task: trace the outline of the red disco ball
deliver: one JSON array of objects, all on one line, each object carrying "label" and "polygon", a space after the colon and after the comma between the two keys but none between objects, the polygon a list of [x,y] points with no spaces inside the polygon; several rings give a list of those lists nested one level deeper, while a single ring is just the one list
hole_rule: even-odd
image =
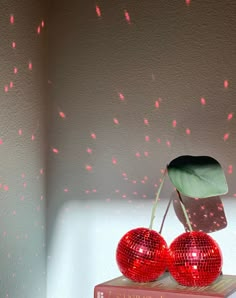
[{"label": "red disco ball", "polygon": [[128,278],[136,282],[147,282],[155,280],[165,271],[168,258],[168,248],[165,240],[160,234],[153,230],[146,228],[141,227],[128,231],[120,240],[117,247],[116,254],[116,260],[119,268],[122,274]]},{"label": "red disco ball", "polygon": [[183,233],[179,236],[170,244],[169,248],[169,252],[168,269],[173,278],[180,284],[186,286],[206,286],[210,284],[220,275],[222,267],[222,256],[221,251],[217,243],[206,233],[197,231]]}]

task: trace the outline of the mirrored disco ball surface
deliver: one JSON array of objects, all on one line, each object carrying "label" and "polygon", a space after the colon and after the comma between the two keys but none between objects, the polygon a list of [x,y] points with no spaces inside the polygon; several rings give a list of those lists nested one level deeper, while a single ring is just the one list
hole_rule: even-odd
[{"label": "mirrored disco ball surface", "polygon": [[170,273],[175,280],[180,284],[186,286],[206,286],[210,284],[220,275],[222,267],[222,256],[221,251],[218,245],[214,240],[214,239],[207,234],[202,232],[194,231],[196,232],[188,232],[184,233],[179,236],[170,244],[169,249],[169,253],[168,268]]},{"label": "mirrored disco ball surface", "polygon": [[128,278],[134,281],[139,282],[146,282],[155,280],[165,271],[168,258],[168,250],[166,242],[160,234],[153,230],[146,228],[137,228],[127,232],[120,240],[117,247],[116,254],[116,260],[119,268],[122,274]]}]

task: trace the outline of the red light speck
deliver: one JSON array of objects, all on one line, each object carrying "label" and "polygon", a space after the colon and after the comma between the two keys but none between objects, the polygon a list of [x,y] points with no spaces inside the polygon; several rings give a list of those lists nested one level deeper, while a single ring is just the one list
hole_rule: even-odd
[{"label": "red light speck", "polygon": [[12,44],[12,48],[16,48],[16,44],[13,40]]},{"label": "red light speck", "polygon": [[149,125],[149,123],[148,119],[144,118],[144,123],[145,125]]},{"label": "red light speck", "polygon": [[33,134],[31,137],[32,142],[33,141],[35,140],[35,136]]},{"label": "red light speck", "polygon": [[225,142],[227,139],[228,141],[229,135],[229,133],[225,133],[223,138]]},{"label": "red light speck", "polygon": [[234,166],[230,165],[228,167],[228,174],[232,174],[233,172],[233,167]]},{"label": "red light speck", "polygon": [[233,117],[233,113],[229,113],[227,119],[227,120],[231,120]]},{"label": "red light speck", "polygon": [[123,177],[127,177],[127,175],[124,171],[122,174]]},{"label": "red light speck", "polygon": [[13,71],[15,75],[18,71],[17,67],[16,68],[15,66]]},{"label": "red light speck", "polygon": [[189,135],[191,134],[191,131],[188,127],[186,130],[186,134]]},{"label": "red light speck", "polygon": [[161,139],[159,137],[157,140],[158,143],[161,143]]},{"label": "red light speck", "polygon": [[41,27],[39,25],[37,28],[37,34],[40,34],[41,30]]},{"label": "red light speck", "polygon": [[8,85],[5,85],[4,87],[4,91],[7,93],[9,89],[8,90]]},{"label": "red light speck", "polygon": [[205,97],[204,99],[202,96],[201,100],[200,100],[202,105],[205,105],[206,103]]},{"label": "red light speck", "polygon": [[43,19],[41,22],[41,27],[43,28],[45,25],[45,23]]},{"label": "red light speck", "polygon": [[123,94],[121,93],[119,93],[119,97],[121,101],[124,101],[125,98]]},{"label": "red light speck", "polygon": [[9,186],[8,185],[4,185],[3,187],[4,191],[8,191],[9,190]]},{"label": "red light speck", "polygon": [[96,13],[98,17],[101,17],[101,11],[98,5],[96,5]]},{"label": "red light speck", "polygon": [[32,70],[32,62],[29,62],[28,65],[28,69],[31,70]]},{"label": "red light speck", "polygon": [[131,22],[130,17],[130,16],[127,10],[124,11],[125,18],[128,24],[129,23],[130,25],[130,20]]},{"label": "red light speck", "polygon": [[21,137],[22,133],[22,129],[19,129],[18,132],[18,133]]},{"label": "red light speck", "polygon": [[224,88],[227,89],[229,85],[229,84],[228,80],[224,80]]},{"label": "red light speck", "polygon": [[4,144],[3,143],[3,141],[0,137],[0,145]]},{"label": "red light speck", "polygon": [[172,127],[175,128],[177,124],[177,122],[178,121],[174,120],[172,122]]},{"label": "red light speck", "polygon": [[140,157],[140,153],[139,152],[135,152],[137,153],[135,154],[138,159]]},{"label": "red light speck", "polygon": [[65,192],[67,193],[69,191],[68,188],[65,188],[64,191]]},{"label": "red light speck", "polygon": [[117,118],[113,118],[113,120],[114,124],[119,125],[119,120]]},{"label": "red light speck", "polygon": [[166,145],[169,147],[171,147],[171,145],[170,141],[166,141]]},{"label": "red light speck", "polygon": [[90,165],[86,165],[85,169],[88,171],[92,171],[92,166]]},{"label": "red light speck", "polygon": [[115,166],[117,164],[117,160],[114,158],[112,158],[112,162]]},{"label": "red light speck", "polygon": [[60,111],[59,114],[60,117],[64,119],[66,118],[66,116],[64,112]]},{"label": "red light speck", "polygon": [[87,153],[92,154],[92,149],[91,148],[87,148]]},{"label": "red light speck", "polygon": [[189,6],[191,1],[192,0],[185,0],[186,5]]},{"label": "red light speck", "polygon": [[149,154],[146,150],[144,153],[145,157],[148,157],[149,155]]},{"label": "red light speck", "polygon": [[12,87],[13,89],[13,82],[11,81],[9,85],[11,89]]},{"label": "red light speck", "polygon": [[12,15],[14,14],[10,15],[10,23],[13,24],[14,24],[14,15]]},{"label": "red light speck", "polygon": [[159,101],[157,101],[159,100],[155,101],[155,108],[159,108]]},{"label": "red light speck", "polygon": [[145,141],[148,142],[150,141],[150,137],[149,136],[145,136]]},{"label": "red light speck", "polygon": [[52,148],[52,152],[56,154],[60,153],[58,152],[60,151],[56,148]]},{"label": "red light speck", "polygon": [[95,133],[91,133],[91,137],[92,139],[96,139],[96,134]]}]

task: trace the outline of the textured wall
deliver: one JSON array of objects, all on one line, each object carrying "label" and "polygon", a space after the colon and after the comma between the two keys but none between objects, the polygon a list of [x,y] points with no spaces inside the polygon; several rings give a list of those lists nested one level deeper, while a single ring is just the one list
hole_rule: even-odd
[{"label": "textured wall", "polygon": [[[50,181],[51,189],[60,184],[59,194],[65,187],[75,194],[95,191],[106,196],[114,195],[117,188],[125,195],[130,196],[136,190],[141,195],[153,196],[154,185],[158,180],[161,169],[174,157],[181,154],[209,154],[218,159],[227,172],[234,168],[235,124],[235,47],[234,38],[236,33],[234,15],[236,8],[233,1],[226,2],[196,1],[187,6],[183,1],[152,1],[140,4],[123,1],[113,4],[101,4],[99,9],[100,17],[96,15],[95,6],[91,0],[86,3],[55,1],[51,8],[50,23],[50,69],[52,113],[51,140],[52,171],[58,170],[61,176],[53,175]],[[236,193],[232,174],[227,175],[230,185],[230,195]],[[125,20],[129,15],[130,21]],[[145,176],[145,183],[141,183]]]},{"label": "textured wall", "polygon": [[[60,0],[51,2],[50,17],[49,59],[50,63],[50,110],[52,117],[49,130],[51,147],[48,171],[48,240],[49,266],[50,293],[58,297],[55,293],[74,298],[79,291],[86,297],[88,282],[98,279],[100,273],[94,269],[99,259],[106,256],[101,250],[96,254],[93,232],[103,225],[105,235],[111,235],[116,228],[112,222],[105,224],[109,212],[105,206],[114,202],[123,206],[117,210],[122,214],[123,226],[130,227],[131,219],[125,207],[135,211],[141,201],[152,203],[161,175],[161,171],[172,158],[182,154],[211,155],[223,165],[229,185],[229,197],[236,197],[235,178],[235,166],[236,127],[235,123],[236,99],[236,43],[236,5],[234,0],[224,1],[106,1],[66,1]],[[162,198],[168,198],[173,190],[167,181],[162,194]],[[89,267],[87,273],[81,273],[83,265]],[[110,269],[109,265],[104,265],[103,270],[108,273]],[[105,207],[99,209],[93,208],[95,203]],[[60,272],[60,277],[55,281],[55,272]],[[174,223],[169,222],[167,227],[171,230]],[[111,255],[108,263],[114,260]],[[81,256],[81,251],[88,256]],[[67,273],[63,275],[63,267]]]},{"label": "textured wall", "polygon": [[1,38],[0,53],[0,211],[0,278],[1,282],[0,291],[0,298],[40,298],[45,297],[45,282],[46,278],[45,265],[45,210],[44,206],[45,194],[45,179],[44,175],[45,169],[45,116],[45,98],[44,94],[45,90],[42,79],[45,56],[43,48],[44,39],[43,35],[44,27],[43,19],[44,14],[42,1],[30,1],[26,0],[20,1],[0,1],[0,34]]}]

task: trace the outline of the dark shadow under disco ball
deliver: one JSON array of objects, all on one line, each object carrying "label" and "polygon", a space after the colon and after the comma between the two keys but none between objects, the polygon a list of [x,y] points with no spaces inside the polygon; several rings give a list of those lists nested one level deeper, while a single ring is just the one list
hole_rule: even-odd
[{"label": "dark shadow under disco ball", "polygon": [[158,233],[156,231],[141,227],[128,231],[120,240],[117,247],[116,254],[116,260],[119,268],[122,274],[128,278],[134,281],[139,282],[147,282],[156,280],[166,269],[168,257],[168,248],[166,242],[162,236]]},{"label": "dark shadow under disco ball", "polygon": [[169,252],[168,269],[173,278],[180,284],[186,286],[206,286],[210,284],[217,279],[221,272],[222,266],[222,256],[220,248],[213,238],[207,234],[202,232],[195,231],[191,232],[187,232],[182,234],[173,240],[169,247]]}]

